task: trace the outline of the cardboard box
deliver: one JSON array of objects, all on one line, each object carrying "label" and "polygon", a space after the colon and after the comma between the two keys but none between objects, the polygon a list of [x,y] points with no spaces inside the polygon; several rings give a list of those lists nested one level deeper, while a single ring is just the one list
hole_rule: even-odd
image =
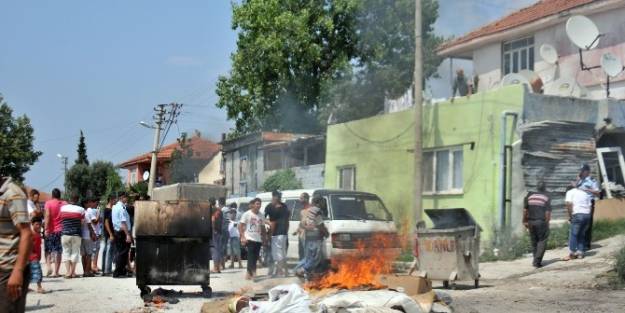
[{"label": "cardboard box", "polygon": [[625,199],[618,199],[614,198],[612,199],[605,199],[596,201],[595,204],[594,220],[612,220],[625,219]]}]

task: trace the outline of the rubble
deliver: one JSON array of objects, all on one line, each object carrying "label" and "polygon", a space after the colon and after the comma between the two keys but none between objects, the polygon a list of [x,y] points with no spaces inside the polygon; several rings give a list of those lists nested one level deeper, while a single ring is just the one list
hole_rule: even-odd
[{"label": "rubble", "polygon": [[177,298],[182,295],[182,291],[178,291],[170,289],[157,288],[149,293],[142,296],[145,306],[156,305],[154,306],[160,307],[167,303],[171,304],[175,304],[181,301]]}]

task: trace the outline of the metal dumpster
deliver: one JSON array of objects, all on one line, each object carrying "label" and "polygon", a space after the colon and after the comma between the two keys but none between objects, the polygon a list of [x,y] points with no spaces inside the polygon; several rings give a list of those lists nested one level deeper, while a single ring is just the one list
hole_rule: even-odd
[{"label": "metal dumpster", "polygon": [[136,265],[136,283],[140,290],[142,296],[150,292],[149,285],[201,285],[204,295],[210,297],[212,293],[210,286],[210,269],[209,264],[212,232],[211,225],[211,212],[208,200],[211,196],[217,198],[225,197],[226,189],[222,186],[202,184],[175,184],[153,189],[152,201],[136,201],[135,206]]},{"label": "metal dumpster", "polygon": [[453,209],[426,209],[425,213],[433,223],[433,228],[417,227],[417,243],[419,268],[425,276],[433,280],[442,280],[445,288],[449,288],[450,281],[454,287],[456,281],[474,280],[475,289],[479,287],[479,268],[480,236],[481,228],[474,220],[469,212],[463,208]]}]

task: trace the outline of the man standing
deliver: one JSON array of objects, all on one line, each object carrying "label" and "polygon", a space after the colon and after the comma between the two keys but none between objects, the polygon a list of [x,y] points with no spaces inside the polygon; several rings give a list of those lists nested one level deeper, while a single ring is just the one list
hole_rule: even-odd
[{"label": "man standing", "polygon": [[241,243],[247,248],[247,270],[246,279],[249,280],[253,279],[256,275],[257,263],[262,243],[266,235],[265,233],[264,220],[261,214],[259,214],[261,204],[261,200],[258,197],[249,202],[249,210],[243,214],[239,223],[239,231],[241,239]]},{"label": "man standing", "polygon": [[30,218],[37,217],[43,217],[43,214],[39,206],[39,200],[40,194],[38,190],[36,189],[31,189],[29,193],[29,198],[27,203],[29,216]]},{"label": "man standing", "polygon": [[578,258],[583,258],[586,250],[585,237],[590,222],[591,204],[590,198],[584,190],[570,187],[572,188],[566,192],[565,204],[570,218],[569,248],[570,252],[568,256],[563,259],[566,261]]},{"label": "man standing", "polygon": [[26,296],[28,288],[29,275],[27,266],[32,247],[32,233],[28,216],[26,196],[19,186],[13,183],[10,177],[0,177],[0,311],[5,312],[11,312],[20,313],[25,311]]},{"label": "man standing", "polygon": [[62,232],[61,241],[63,252],[61,261],[66,262],[66,273],[65,278],[76,278],[75,270],[81,255],[82,231],[82,226],[84,222],[85,211],[83,207],[76,205],[78,202],[78,196],[74,194],[71,198],[70,204],[66,204],[62,206],[59,214],[62,221]]},{"label": "man standing", "polygon": [[272,276],[281,275],[288,276],[288,270],[286,265],[286,261],[288,238],[288,233],[290,212],[286,205],[281,200],[281,193],[275,190],[272,194],[272,202],[265,207],[265,217],[269,219],[270,228],[269,232],[271,236],[271,246],[272,260],[275,267],[275,272],[271,272]]},{"label": "man standing", "polygon": [[222,226],[224,217],[223,213],[216,203],[216,199],[211,197],[209,201],[211,213],[212,239],[213,247],[211,256],[213,263],[213,273],[221,273],[221,269],[223,254],[223,250],[222,246],[223,242],[222,237]]},{"label": "man standing", "polygon": [[591,204],[590,217],[589,223],[584,238],[584,243],[586,251],[590,250],[591,246],[592,234],[592,226],[593,222],[594,208],[595,198],[600,196],[600,190],[597,182],[594,178],[590,176],[590,166],[587,164],[583,164],[580,170],[580,174],[574,184],[574,187],[585,192]]},{"label": "man standing", "polygon": [[82,229],[81,253],[83,268],[83,277],[94,277],[94,268],[92,268],[92,255],[95,249],[97,239],[95,231],[93,227],[93,213],[89,210],[96,210],[94,208],[96,201],[89,199],[84,202],[85,212]]},{"label": "man standing", "polygon": [[299,226],[305,233],[305,256],[303,261],[299,263],[296,269],[296,275],[303,277],[308,280],[321,261],[322,255],[321,246],[322,248],[323,239],[329,235],[328,231],[323,223],[323,216],[320,207],[323,207],[323,199],[319,197],[315,197],[312,201],[312,206],[302,212],[303,216]]},{"label": "man standing", "polygon": [[133,241],[131,230],[132,230],[132,226],[129,214],[126,208],[128,197],[125,192],[121,192],[118,197],[119,201],[112,207],[112,221],[114,233],[114,242],[116,254],[115,257],[115,270],[113,274],[114,279],[127,276],[128,274],[127,268],[130,248]]},{"label": "man standing", "polygon": [[[293,234],[298,236],[298,261],[303,261],[305,253],[304,252],[305,234],[304,230],[299,227]],[[305,192],[300,195],[299,202],[300,200],[301,209],[299,213],[299,220],[302,221],[307,211],[310,207],[310,195]]]},{"label": "man standing", "polygon": [[63,228],[61,221],[60,212],[62,206],[67,202],[60,200],[61,194],[60,190],[58,188],[54,188],[51,193],[52,199],[45,202],[44,209],[44,230],[45,234],[44,243],[47,272],[47,276],[51,276],[52,272],[51,263],[55,263],[53,277],[59,277],[59,272],[62,256],[61,232]]},{"label": "man standing", "polygon": [[544,182],[539,182],[537,186],[537,192],[530,192],[526,197],[524,201],[523,222],[524,225],[529,232],[533,250],[533,265],[536,269],[542,267],[542,260],[545,252],[547,240],[549,235],[549,224],[551,216],[551,200],[545,193],[545,186]]}]

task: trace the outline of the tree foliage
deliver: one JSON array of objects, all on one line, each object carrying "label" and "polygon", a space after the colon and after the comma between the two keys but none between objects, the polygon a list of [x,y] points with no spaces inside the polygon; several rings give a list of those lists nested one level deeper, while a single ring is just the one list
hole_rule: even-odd
[{"label": "tree foliage", "polygon": [[89,161],[88,160],[86,147],[85,138],[83,134],[82,130],[80,130],[79,145],[78,143],[77,152],[78,158],[76,159],[75,164],[82,164],[89,165]]},{"label": "tree foliage", "polygon": [[25,178],[23,176],[38,159],[41,156],[42,152],[35,150],[33,146],[34,136],[34,131],[31,125],[30,120],[26,115],[14,117],[12,108],[6,103],[0,94],[0,175],[9,176],[20,182]]},{"label": "tree foliage", "polygon": [[127,187],[126,190],[127,193],[137,199],[142,197],[146,199],[148,195],[148,182],[146,181],[141,181]]},{"label": "tree foliage", "polygon": [[268,177],[263,183],[262,188],[266,191],[286,190],[297,189],[302,189],[302,184],[297,178],[293,170],[289,169],[281,170]]},{"label": "tree foliage", "polygon": [[[237,133],[274,129],[297,132],[313,132],[321,130],[330,114],[342,121],[365,117],[378,113],[383,107],[384,97],[393,98],[403,94],[411,86],[414,63],[414,0],[333,0],[311,1],[284,0],[280,1],[244,0],[233,6],[233,29],[238,31],[237,50],[232,56],[232,69],[228,76],[221,76],[217,84],[218,107],[226,109],[229,118],[235,120]],[[435,55],[435,48],[443,39],[434,35],[432,27],[438,16],[438,4],[436,0],[422,0],[424,41],[424,78],[434,75],[441,59]]]},{"label": "tree foliage", "polygon": [[68,171],[65,178],[66,183],[65,187],[66,189],[65,193],[67,197],[74,195],[78,196],[82,199],[89,197],[95,197],[104,201],[110,195],[118,192],[124,190],[122,181],[113,163],[105,161],[97,161],[89,165],[79,163],[72,166]]}]

